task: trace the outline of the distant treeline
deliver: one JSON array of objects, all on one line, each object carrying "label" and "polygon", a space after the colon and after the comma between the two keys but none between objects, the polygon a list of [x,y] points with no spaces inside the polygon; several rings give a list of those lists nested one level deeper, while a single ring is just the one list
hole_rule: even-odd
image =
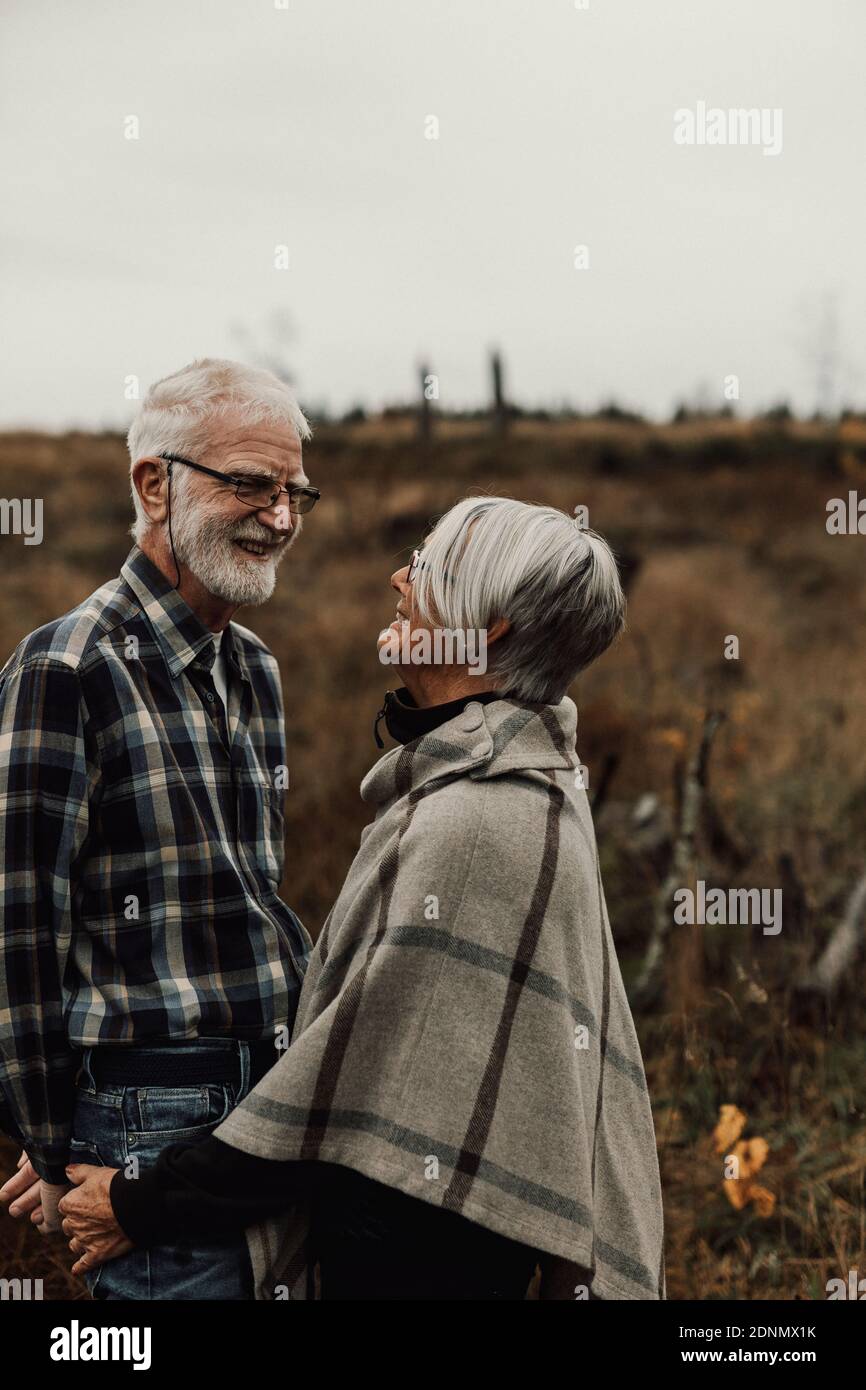
[{"label": "distant treeline", "polygon": [[[847,407],[835,415],[823,415],[819,412],[798,416],[785,401],[762,411],[745,416],[728,404],[714,411],[680,404],[670,417],[670,424],[695,423],[704,421],[744,419],[781,423],[799,420],[810,423],[831,425],[851,421],[866,423],[866,412]],[[544,422],[586,421],[597,420],[625,424],[642,425],[657,424],[637,411],[627,409],[612,401],[595,410],[582,411],[571,407],[549,408],[528,408],[509,402],[501,408],[505,419]],[[389,405],[380,410],[370,410],[359,404],[341,413],[330,412],[326,407],[320,407],[310,412],[319,423],[329,425],[352,425],[371,419],[400,420],[417,419],[421,412],[418,406],[406,403]],[[432,402],[434,420],[476,422],[489,421],[494,413],[490,406],[459,410],[442,408],[438,402]]]}]

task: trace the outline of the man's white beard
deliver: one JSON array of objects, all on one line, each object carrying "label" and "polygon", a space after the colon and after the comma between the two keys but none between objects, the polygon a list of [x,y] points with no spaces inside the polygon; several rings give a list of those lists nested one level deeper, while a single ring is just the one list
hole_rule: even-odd
[{"label": "man's white beard", "polygon": [[273,542],[274,533],[262,527],[253,517],[229,522],[205,514],[182,495],[175,497],[172,512],[172,532],[175,552],[179,561],[188,567],[210,594],[228,603],[240,605],[256,605],[267,601],[273,593],[276,580],[276,569],[295,537],[294,529],[270,559],[263,560],[247,557],[233,542],[239,538],[264,543]]}]

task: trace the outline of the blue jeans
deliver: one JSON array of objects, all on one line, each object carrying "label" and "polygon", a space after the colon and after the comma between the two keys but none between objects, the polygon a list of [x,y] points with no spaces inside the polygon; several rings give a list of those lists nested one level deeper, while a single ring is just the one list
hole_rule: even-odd
[{"label": "blue jeans", "polygon": [[[133,1170],[132,1158],[143,1167],[153,1164],[162,1149],[177,1142],[194,1143],[206,1139],[250,1089],[249,1051],[246,1042],[227,1039],[200,1039],[183,1046],[184,1055],[234,1049],[240,1060],[239,1084],[213,1084],[176,1087],[102,1085],[97,1089],[90,1068],[91,1050],[84,1050],[82,1070],[79,1074],[69,1161]],[[237,1238],[212,1244],[181,1244],[136,1250],[110,1261],[84,1278],[94,1299],[125,1300],[253,1300],[252,1273],[244,1233]],[[157,1047],[135,1049],[141,1058],[161,1050]]]}]

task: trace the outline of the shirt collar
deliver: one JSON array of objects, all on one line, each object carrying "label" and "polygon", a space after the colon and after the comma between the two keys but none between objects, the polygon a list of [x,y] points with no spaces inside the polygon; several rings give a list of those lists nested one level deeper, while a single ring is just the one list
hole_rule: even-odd
[{"label": "shirt collar", "polygon": [[[136,545],[132,548],[120,572],[122,577],[138,601],[142,611],[149,621],[170,673],[174,678],[194,661],[207,670],[211,669],[217,653],[213,632],[205,626],[165,576]],[[242,673],[246,671],[239,644],[232,640],[231,623],[226,631],[224,651],[228,660],[235,657]]]}]

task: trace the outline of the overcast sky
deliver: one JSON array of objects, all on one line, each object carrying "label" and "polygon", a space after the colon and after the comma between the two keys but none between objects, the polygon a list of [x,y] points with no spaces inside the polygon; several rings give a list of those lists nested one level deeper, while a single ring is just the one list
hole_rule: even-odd
[{"label": "overcast sky", "polygon": [[[305,407],[378,406],[410,397],[420,356],[438,373],[443,405],[472,406],[487,396],[487,348],[503,348],[511,393],[524,404],[594,406],[610,398],[660,417],[684,396],[721,404],[725,376],[736,374],[744,414],[786,397],[801,411],[814,410],[820,374],[810,345],[827,359],[824,390],[844,402],[866,407],[864,208],[866,204],[865,0],[587,0],[410,0],[222,0],[4,0],[0,68],[3,180],[2,425],[123,427],[136,406],[124,396],[127,377],[145,385],[199,355],[247,357],[270,346],[272,324],[289,317],[295,334],[284,348]],[[707,107],[782,109],[782,153],[766,156],[761,145],[677,145],[674,111]],[[588,247],[589,268],[575,269],[575,246]],[[288,247],[288,270],[274,266],[277,246]]]}]

